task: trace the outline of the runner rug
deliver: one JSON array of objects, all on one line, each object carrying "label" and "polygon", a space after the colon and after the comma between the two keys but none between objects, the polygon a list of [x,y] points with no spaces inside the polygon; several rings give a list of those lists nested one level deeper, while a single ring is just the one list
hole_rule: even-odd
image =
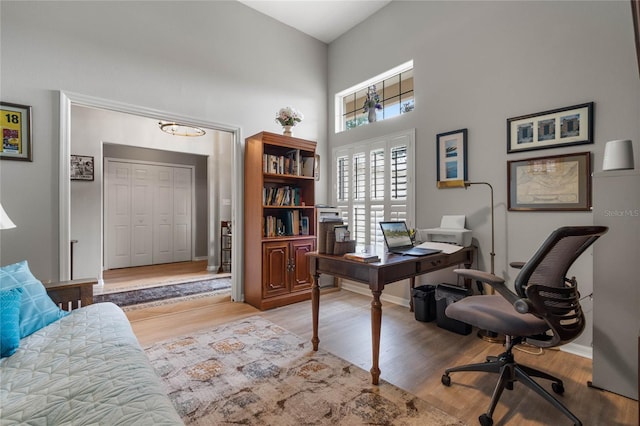
[{"label": "runner rug", "polygon": [[208,280],[157,286],[104,294],[94,295],[94,302],[112,302],[126,310],[136,307],[146,307],[185,300],[196,297],[202,297],[220,294],[230,291],[231,285],[231,281],[230,277],[222,277]]},{"label": "runner rug", "polygon": [[226,324],[205,332],[155,344],[144,350],[164,383],[167,392],[184,422],[190,425],[334,425],[463,425],[464,423],[422,400],[382,380],[379,386],[371,385],[371,374],[350,363],[322,350],[313,353],[310,342],[258,316]]}]

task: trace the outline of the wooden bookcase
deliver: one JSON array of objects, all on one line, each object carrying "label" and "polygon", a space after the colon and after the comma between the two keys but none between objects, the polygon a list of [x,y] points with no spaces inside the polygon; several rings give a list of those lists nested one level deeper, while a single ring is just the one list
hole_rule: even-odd
[{"label": "wooden bookcase", "polygon": [[311,294],[311,278],[306,253],[315,250],[316,242],[315,199],[315,180],[313,174],[316,142],[267,132],[261,132],[246,139],[245,151],[244,208],[244,281],[245,301],[261,310],[269,309],[309,299]]}]

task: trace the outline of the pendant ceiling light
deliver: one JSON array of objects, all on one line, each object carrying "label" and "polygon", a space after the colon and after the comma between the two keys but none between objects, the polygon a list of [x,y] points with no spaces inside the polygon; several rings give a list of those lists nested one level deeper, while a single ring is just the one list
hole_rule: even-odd
[{"label": "pendant ceiling light", "polygon": [[200,128],[188,125],[181,124],[173,122],[164,122],[162,121],[158,123],[161,130],[169,134],[176,136],[182,136],[193,137],[202,136],[206,134],[205,130]]}]

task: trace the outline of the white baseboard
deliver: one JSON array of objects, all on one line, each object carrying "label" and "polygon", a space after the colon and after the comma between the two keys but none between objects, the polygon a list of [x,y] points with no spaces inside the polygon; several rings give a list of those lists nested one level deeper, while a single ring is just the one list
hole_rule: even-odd
[{"label": "white baseboard", "polygon": [[583,357],[589,359],[593,359],[593,348],[588,346],[580,345],[573,343],[569,343],[558,348],[562,351]]},{"label": "white baseboard", "polygon": [[[345,280],[342,280],[341,288],[345,290],[349,291],[367,296],[371,296],[371,292],[369,288],[363,285],[359,285]],[[380,300],[406,307],[410,307],[409,300],[400,297],[387,295],[383,293]]]}]

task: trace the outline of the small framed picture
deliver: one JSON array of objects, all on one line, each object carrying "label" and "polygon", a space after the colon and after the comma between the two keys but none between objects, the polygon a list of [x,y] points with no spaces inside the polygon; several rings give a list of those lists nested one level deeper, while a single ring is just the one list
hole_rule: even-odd
[{"label": "small framed picture", "polygon": [[468,179],[467,164],[467,129],[462,129],[449,132],[437,134],[437,188],[459,187],[461,181],[465,181]]},{"label": "small framed picture", "polygon": [[533,158],[508,162],[508,211],[591,211],[591,152],[583,152],[572,154]]},{"label": "small framed picture", "polygon": [[2,144],[0,147],[0,159],[32,161],[31,115],[31,107],[29,106],[0,102],[0,128],[2,132]]},{"label": "small framed picture", "polygon": [[76,181],[94,181],[94,157],[92,156],[71,155],[71,165],[70,163],[71,171],[71,180]]},{"label": "small framed picture", "polygon": [[593,116],[594,102],[527,115],[507,119],[507,153],[526,151],[565,146],[593,143]]},{"label": "small framed picture", "polygon": [[301,231],[300,229],[301,235],[309,235],[309,217],[307,216],[302,216],[300,219],[300,225]]}]

